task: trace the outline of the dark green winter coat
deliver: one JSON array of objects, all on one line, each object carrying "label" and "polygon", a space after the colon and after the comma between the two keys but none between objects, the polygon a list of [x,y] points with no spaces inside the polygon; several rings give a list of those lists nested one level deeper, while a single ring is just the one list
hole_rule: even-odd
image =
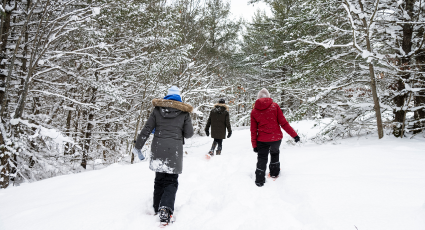
[{"label": "dark green winter coat", "polygon": [[225,139],[226,137],[226,128],[229,133],[231,133],[232,132],[229,118],[229,109],[227,105],[226,104],[218,103],[219,104],[215,104],[214,109],[211,110],[207,123],[205,130],[208,131],[211,125],[211,137],[215,139]]},{"label": "dark green winter coat", "polygon": [[144,127],[138,136],[135,147],[140,150],[144,145],[149,136],[155,127],[154,139],[153,137],[151,148],[150,169],[156,172],[159,172],[171,174],[178,174],[182,173],[183,163],[183,148],[184,138],[190,138],[194,135],[191,119],[189,114],[193,109],[190,105],[177,101],[162,99],[155,99],[151,102],[155,107]]}]

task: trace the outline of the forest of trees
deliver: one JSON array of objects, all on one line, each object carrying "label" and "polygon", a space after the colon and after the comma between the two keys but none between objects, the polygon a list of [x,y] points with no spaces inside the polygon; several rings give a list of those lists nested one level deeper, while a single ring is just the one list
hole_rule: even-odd
[{"label": "forest of trees", "polygon": [[424,134],[425,124],[425,1],[419,0],[264,0],[271,9],[271,15],[258,11],[250,22],[233,18],[230,11],[230,3],[224,0],[3,0],[1,4],[0,109],[0,188],[90,169],[98,169],[117,162],[132,163],[136,160],[131,152],[134,139],[152,110],[151,99],[164,97],[168,88],[174,84],[181,89],[183,102],[193,105],[192,119],[196,134],[205,135],[203,130],[209,112],[218,99],[225,98],[229,105],[232,126],[248,126],[252,106],[260,89],[266,87],[280,106],[289,121],[329,118],[329,123],[313,141],[319,142],[376,132],[381,139],[385,134],[403,138]]}]

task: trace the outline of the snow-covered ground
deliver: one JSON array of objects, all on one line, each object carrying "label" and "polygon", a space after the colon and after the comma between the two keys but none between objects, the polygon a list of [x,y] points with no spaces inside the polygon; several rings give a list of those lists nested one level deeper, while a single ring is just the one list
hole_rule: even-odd
[{"label": "snow-covered ground", "polygon": [[[203,158],[213,140],[208,137],[197,137],[187,141],[183,173],[179,178],[175,215],[177,221],[168,229],[201,230],[247,230],[272,229],[295,230],[323,229],[330,230],[425,230],[425,139],[398,139],[388,136],[379,141],[375,136],[348,139],[321,145],[310,142],[294,145],[287,142],[290,138],[286,135],[281,147],[281,177],[274,181],[268,179],[264,187],[258,188],[254,183],[254,172],[256,164],[256,155],[251,148],[249,128],[239,128],[234,131],[232,138],[224,140],[222,154],[208,161]],[[157,229],[158,217],[154,215],[151,207],[154,173],[148,169],[148,161],[130,165],[116,164],[101,170],[57,177],[0,191],[0,230],[110,230],[114,229],[139,230]],[[314,135],[316,130],[310,121],[291,124],[305,138]]]}]

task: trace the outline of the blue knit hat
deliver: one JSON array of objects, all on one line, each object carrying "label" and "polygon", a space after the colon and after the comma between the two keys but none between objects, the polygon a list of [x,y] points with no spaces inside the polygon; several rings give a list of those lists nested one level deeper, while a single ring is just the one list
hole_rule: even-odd
[{"label": "blue knit hat", "polygon": [[180,89],[176,86],[172,86],[172,87],[168,89],[168,94],[166,95],[180,95]]}]

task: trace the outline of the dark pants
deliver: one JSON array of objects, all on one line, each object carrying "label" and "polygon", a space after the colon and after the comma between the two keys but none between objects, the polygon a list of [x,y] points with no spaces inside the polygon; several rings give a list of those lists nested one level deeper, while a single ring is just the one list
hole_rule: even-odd
[{"label": "dark pants", "polygon": [[281,142],[281,140],[277,141],[271,142],[263,142],[257,141],[258,154],[257,167],[255,174],[256,174],[256,179],[255,183],[264,184],[265,180],[265,173],[267,165],[269,151],[271,156],[271,161],[269,165],[270,175],[270,176],[274,177],[279,175],[280,170],[279,153],[280,153],[279,149]]},{"label": "dark pants", "polygon": [[214,151],[216,146],[218,145],[217,150],[222,150],[222,145],[223,139],[214,139],[214,140],[211,151]]},{"label": "dark pants", "polygon": [[178,174],[171,174],[156,172],[156,174],[154,188],[153,205],[155,212],[158,212],[159,207],[163,207],[163,206],[167,207],[172,213],[174,210],[174,206],[176,194],[178,187]]}]

